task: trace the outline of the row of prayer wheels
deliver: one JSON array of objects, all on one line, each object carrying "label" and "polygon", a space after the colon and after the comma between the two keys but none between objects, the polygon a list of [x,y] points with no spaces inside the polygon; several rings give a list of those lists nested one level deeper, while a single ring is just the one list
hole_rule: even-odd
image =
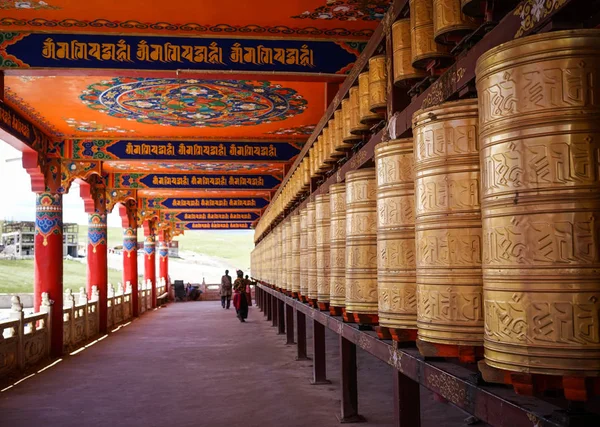
[{"label": "row of prayer wheels", "polygon": [[375,320],[402,340],[417,339],[426,346],[484,347],[486,364],[505,371],[564,376],[600,376],[600,82],[600,30],[575,30],[549,33],[518,39],[494,48],[479,58],[476,69],[478,98],[450,102],[414,113],[412,138],[382,142],[375,149],[375,167],[346,173],[346,183],[335,184],[278,227],[256,246],[252,259],[254,276],[319,305],[320,309],[343,309],[346,318]]},{"label": "row of prayer wheels", "polygon": [[[386,56],[382,54],[369,59],[367,71],[363,71],[358,77],[358,84],[351,88],[314,142],[309,151],[255,227],[255,235],[257,241],[266,233],[279,216],[310,189],[311,179],[317,178],[328,173],[339,159],[366,135],[370,133],[370,127],[384,119],[387,108],[387,65]],[[393,60],[393,79],[395,84],[406,86],[417,80],[425,77],[434,60],[434,68],[444,67],[454,60],[450,52],[450,47],[467,34],[479,27],[479,19],[472,16],[480,16],[483,9],[481,0],[410,0],[410,17],[396,21],[392,27]]]}]

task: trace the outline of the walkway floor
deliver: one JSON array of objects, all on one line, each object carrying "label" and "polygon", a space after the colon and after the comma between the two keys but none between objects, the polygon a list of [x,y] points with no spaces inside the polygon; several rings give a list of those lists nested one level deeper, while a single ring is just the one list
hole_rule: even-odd
[{"label": "walkway floor", "polygon": [[[0,426],[14,427],[61,426],[111,427],[130,426],[158,427],[215,426],[311,426],[328,427],[339,426],[335,416],[339,409],[339,358],[336,336],[329,331],[327,336],[329,376],[333,384],[324,386],[310,386],[311,361],[294,361],[296,346],[286,346],[285,341],[255,307],[250,308],[249,322],[242,324],[235,317],[234,310],[224,311],[218,302],[190,302],[173,304],[148,314],[82,352],[0,394]],[[369,421],[363,426],[388,426],[392,424],[392,380],[390,367],[359,350],[359,399],[361,411]],[[422,391],[423,426],[463,426],[465,415],[448,405],[436,403],[430,394]]]}]

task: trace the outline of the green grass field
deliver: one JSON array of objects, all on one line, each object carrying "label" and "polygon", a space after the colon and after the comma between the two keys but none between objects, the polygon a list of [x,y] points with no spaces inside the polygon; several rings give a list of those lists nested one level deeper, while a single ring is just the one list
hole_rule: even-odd
[{"label": "green grass field", "polygon": [[[0,260],[0,293],[29,293],[33,292],[33,284],[34,264],[34,260]],[[86,265],[77,261],[63,260],[63,273],[64,289],[69,288],[75,292],[78,292],[79,288],[86,286]],[[108,269],[109,274],[108,281],[115,286],[118,282],[122,282],[122,273],[119,271]]]},{"label": "green grass field", "polygon": [[[247,269],[250,265],[250,254],[254,247],[253,239],[254,231],[239,230],[227,231],[210,231],[187,231],[184,235],[176,237],[175,240],[179,241],[179,249],[182,251],[190,251],[229,260],[238,268]],[[122,246],[122,229],[118,228],[108,227],[108,243],[109,247]],[[79,225],[79,241],[84,243],[87,239],[87,226]],[[143,232],[140,228],[138,231],[138,241],[143,241]]]}]

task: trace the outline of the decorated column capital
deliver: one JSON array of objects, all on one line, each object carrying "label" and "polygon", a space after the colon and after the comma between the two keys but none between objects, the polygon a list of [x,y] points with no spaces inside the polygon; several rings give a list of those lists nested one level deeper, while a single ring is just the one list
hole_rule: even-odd
[{"label": "decorated column capital", "polygon": [[54,235],[61,236],[63,224],[62,219],[62,195],[45,192],[36,193],[36,217],[35,236],[41,236],[43,240],[42,242],[43,246],[48,246],[48,237]]},{"label": "decorated column capital", "polygon": [[144,251],[146,255],[149,259],[155,255],[155,248],[156,244],[155,241],[155,237],[152,233],[152,235],[149,235],[145,236],[144,245]]},{"label": "decorated column capital", "polygon": [[126,253],[127,258],[130,258],[132,254],[136,257],[137,251],[137,228],[129,227],[123,228],[123,250],[125,255]]},{"label": "decorated column capital", "polygon": [[88,243],[92,248],[93,253],[97,253],[97,248],[102,245],[105,246],[107,245],[107,230],[106,213],[95,213],[89,214],[88,221]]}]

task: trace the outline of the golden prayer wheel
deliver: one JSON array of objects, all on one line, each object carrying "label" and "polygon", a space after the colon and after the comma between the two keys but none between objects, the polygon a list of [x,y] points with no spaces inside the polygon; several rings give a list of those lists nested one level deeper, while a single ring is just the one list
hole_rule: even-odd
[{"label": "golden prayer wheel", "polygon": [[284,226],[285,234],[285,245],[286,267],[286,276],[284,281],[286,290],[291,292],[292,288],[293,262],[292,251],[292,223],[290,218],[285,223],[285,228]]},{"label": "golden prayer wheel", "polygon": [[384,116],[387,110],[387,74],[386,55],[378,55],[370,58],[369,61],[369,109],[371,112],[380,114]]},{"label": "golden prayer wheel", "polygon": [[300,232],[301,220],[300,215],[293,215],[291,221],[291,232],[292,240],[291,244],[292,270],[291,283],[290,290],[294,293],[300,292],[300,276],[301,262],[300,247]]},{"label": "golden prayer wheel", "polygon": [[514,40],[494,48],[481,56],[476,67],[479,102],[482,177],[483,256],[485,327],[485,357],[488,365],[512,371],[569,376],[600,376],[600,330],[598,326],[600,307],[600,91],[597,78],[600,74],[600,30],[575,30],[546,33]]},{"label": "golden prayer wheel", "polygon": [[393,71],[394,83],[399,86],[409,84],[412,80],[424,78],[426,74],[424,71],[416,69],[412,65],[410,18],[397,20],[392,26],[393,63]]},{"label": "golden prayer wheel", "polygon": [[344,154],[337,150],[338,126],[335,120],[335,111],[333,117],[333,118],[328,121],[329,133],[329,150],[330,148],[329,155],[330,163],[335,164],[340,156]]},{"label": "golden prayer wheel", "polygon": [[349,131],[348,140],[353,144],[357,141],[361,140],[361,135],[369,133],[369,126],[361,123],[360,118],[361,118],[360,107],[360,100],[359,87],[355,86],[349,89],[349,102],[348,106],[349,110]]},{"label": "golden prayer wheel", "polygon": [[415,250],[414,189],[414,162],[412,138],[408,138],[379,143],[375,148],[375,160],[377,175],[377,233],[379,324],[388,328],[417,329],[416,273]]},{"label": "golden prayer wheel", "polygon": [[334,125],[336,130],[335,133],[335,149],[337,152],[336,157],[343,157],[345,152],[351,149],[354,143],[346,143],[343,138],[344,134],[344,119],[342,109],[339,109],[334,112]]},{"label": "golden prayer wheel", "polygon": [[338,184],[333,184],[329,187],[330,195],[330,298],[330,305],[337,307],[345,307],[345,271],[346,262],[345,258],[346,250],[346,186],[343,182]]},{"label": "golden prayer wheel", "polygon": [[410,0],[411,43],[412,61],[413,68],[426,68],[431,61],[436,60],[445,65],[453,60],[447,47],[435,42],[434,37],[433,4],[433,0]]},{"label": "golden prayer wheel", "polygon": [[[352,147],[356,142],[361,140],[361,137],[352,133],[351,134],[352,118],[353,111],[352,108],[351,99],[344,99],[342,102],[343,131],[343,136],[342,136],[344,143],[348,144],[349,147]],[[368,129],[368,126],[364,125],[360,125],[362,126]],[[358,91],[358,88],[355,89]]]},{"label": "golden prayer wheel", "polygon": [[359,74],[359,100],[360,122],[364,124],[369,124],[380,121],[382,117],[380,114],[374,113],[370,110],[370,94],[369,92],[370,88],[369,71]]},{"label": "golden prayer wheel", "polygon": [[317,263],[316,265],[317,257],[316,234],[316,209],[315,202],[309,202],[307,205],[307,256],[308,264],[307,268],[308,272],[307,297],[311,300],[316,300],[318,295],[317,292]]},{"label": "golden prayer wheel", "polygon": [[434,8],[433,12],[434,22],[434,37],[437,43],[454,45],[461,40],[464,36],[470,33],[479,27],[479,21],[464,14],[461,9],[461,0],[434,0]]},{"label": "golden prayer wheel", "polygon": [[346,288],[345,301],[346,311],[350,313],[378,315],[377,276],[377,216],[376,183],[375,168],[369,168],[346,173]]},{"label": "golden prayer wheel", "polygon": [[287,282],[287,248],[286,244],[287,238],[287,228],[283,222],[278,225],[280,242],[279,246],[281,251],[280,254],[280,266],[278,274],[279,279],[277,283],[278,287],[286,290]]},{"label": "golden prayer wheel", "polygon": [[[315,146],[313,143],[313,146],[309,149],[308,153],[308,157],[309,173],[310,178],[315,178],[317,175],[315,168],[315,160],[316,156],[315,151]],[[310,182],[307,184],[310,185]]]},{"label": "golden prayer wheel", "polygon": [[329,194],[321,194],[316,196],[315,200],[316,236],[316,255],[317,277],[317,298],[320,306],[330,302],[330,207]]},{"label": "golden prayer wheel", "polygon": [[461,0],[461,8],[463,13],[469,16],[478,17],[483,17],[485,14],[485,6],[486,0]]},{"label": "golden prayer wheel", "polygon": [[482,238],[479,196],[480,180],[477,134],[478,121],[477,100],[470,99],[448,103],[415,112],[413,116],[413,129],[415,148],[415,209],[417,284],[417,322],[419,338],[423,341],[458,346],[481,346],[483,342],[483,314],[481,252]]},{"label": "golden prayer wheel", "polygon": [[328,129],[324,128],[322,134],[318,137],[316,145],[317,157],[317,162],[316,166],[318,174],[323,174],[328,167],[328,166],[325,162],[325,142],[328,135]]},{"label": "golden prayer wheel", "polygon": [[275,229],[275,247],[274,252],[275,258],[274,283],[277,287],[281,287],[282,275],[282,229],[279,225]]},{"label": "golden prayer wheel", "polygon": [[301,295],[306,296],[308,293],[308,261],[309,263],[308,254],[308,230],[307,226],[308,210],[305,208],[300,210],[300,282],[299,286]]},{"label": "golden prayer wheel", "polygon": [[310,164],[309,166],[310,160],[308,156],[303,159],[302,163],[303,169],[303,183],[302,187],[306,190],[310,188],[311,179]]}]

